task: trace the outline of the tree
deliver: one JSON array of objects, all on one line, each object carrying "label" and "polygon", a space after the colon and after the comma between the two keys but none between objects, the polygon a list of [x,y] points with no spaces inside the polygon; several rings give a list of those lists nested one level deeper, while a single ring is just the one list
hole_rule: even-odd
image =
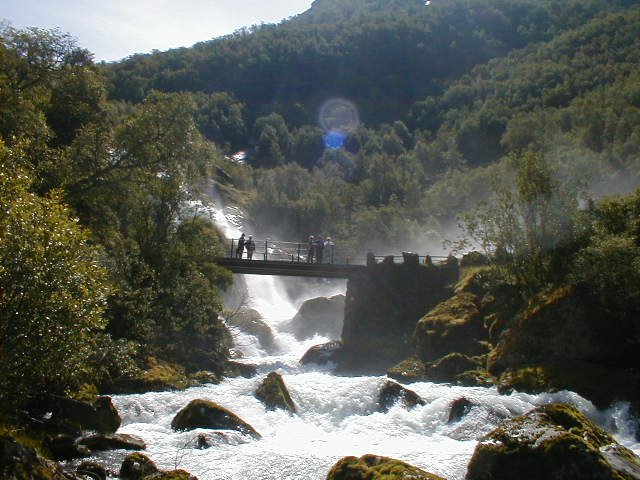
[{"label": "tree", "polygon": [[0,398],[8,403],[25,401],[28,395],[41,391],[64,393],[92,375],[88,363],[93,349],[94,333],[104,328],[106,322],[103,315],[109,289],[106,279],[106,272],[100,263],[100,250],[88,243],[88,233],[78,225],[56,190],[43,198],[28,191],[32,180],[24,171],[9,166],[10,152],[0,145],[0,266],[0,364],[3,374],[0,378]]}]

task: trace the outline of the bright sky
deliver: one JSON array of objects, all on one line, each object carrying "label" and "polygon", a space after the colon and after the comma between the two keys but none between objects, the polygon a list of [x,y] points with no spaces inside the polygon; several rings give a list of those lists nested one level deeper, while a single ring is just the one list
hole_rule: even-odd
[{"label": "bright sky", "polygon": [[274,23],[306,11],[311,5],[313,0],[101,0],[0,0],[0,18],[16,28],[35,27],[47,29],[56,28],[75,37],[80,46],[94,53],[96,61],[109,61],[118,60],[134,53],[147,53],[154,49],[161,50],[191,45],[233,32],[242,27],[265,23]]}]

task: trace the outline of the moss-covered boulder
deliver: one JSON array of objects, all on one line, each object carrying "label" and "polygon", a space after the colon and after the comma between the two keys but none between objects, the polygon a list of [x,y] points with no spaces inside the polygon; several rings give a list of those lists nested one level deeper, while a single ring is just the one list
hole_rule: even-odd
[{"label": "moss-covered boulder", "polygon": [[471,357],[457,352],[453,352],[427,365],[426,373],[426,379],[435,382],[455,383],[458,375],[464,372],[482,367],[482,363],[480,359]]},{"label": "moss-covered boulder", "polygon": [[272,350],[274,346],[274,336],[270,326],[264,321],[262,315],[256,310],[251,308],[243,307],[225,317],[228,325],[235,327],[247,333],[256,337],[263,348],[268,351]]},{"label": "moss-covered boulder", "polygon": [[296,412],[296,408],[281,375],[275,372],[271,372],[267,376],[261,383],[255,393],[255,395],[269,410],[282,409],[294,413]]},{"label": "moss-covered boulder", "polygon": [[300,340],[310,338],[317,334],[332,338],[340,338],[344,317],[345,295],[337,295],[329,298],[321,297],[311,299],[304,302],[297,313],[286,326],[292,332],[296,339]]},{"label": "moss-covered boulder", "polygon": [[229,410],[211,401],[201,399],[191,400],[189,404],[179,411],[172,421],[171,425],[174,430],[192,430],[196,428],[204,428],[230,430],[234,430],[244,434],[250,435],[256,438],[260,438],[260,434],[250,425]]},{"label": "moss-covered boulder", "polygon": [[385,412],[389,410],[392,406],[398,402],[400,402],[404,408],[410,409],[420,405],[425,405],[426,403],[418,394],[411,390],[406,388],[396,382],[390,381],[385,382],[380,390],[378,398],[378,411]]},{"label": "moss-covered boulder", "polygon": [[183,470],[179,469],[177,470],[158,472],[154,474],[144,477],[144,480],[198,480],[198,478]]},{"label": "moss-covered boulder", "polygon": [[418,480],[445,480],[440,477],[422,470],[399,460],[372,455],[365,455],[359,458],[351,456],[343,458],[332,467],[327,476],[327,480],[403,480],[407,479]]},{"label": "moss-covered boulder", "polygon": [[640,459],[632,452],[619,444],[607,433],[570,405],[552,404],[539,407],[524,415],[507,421],[484,437],[477,446],[468,468],[465,480],[510,480],[516,478],[520,480],[635,480],[640,478]]},{"label": "moss-covered boulder", "polygon": [[155,464],[150,458],[143,454],[138,452],[127,454],[123,461],[119,473],[119,478],[123,480],[139,480],[156,473],[160,471]]},{"label": "moss-covered boulder", "polygon": [[0,478],[4,480],[71,480],[77,478],[66,472],[58,465],[41,457],[33,448],[23,446],[8,436],[0,436]]},{"label": "moss-covered boulder", "polygon": [[107,480],[108,472],[106,468],[102,465],[96,462],[90,461],[86,461],[79,464],[76,468],[76,473],[79,475],[90,478],[96,480]]},{"label": "moss-covered boulder", "polygon": [[109,396],[99,396],[91,403],[61,396],[49,394],[41,394],[34,398],[27,407],[32,417],[41,420],[43,424],[50,424],[74,426],[83,430],[94,430],[101,433],[113,433],[118,429],[121,423],[121,419]]},{"label": "moss-covered boulder", "polygon": [[414,336],[416,347],[416,355],[425,362],[431,362],[453,352],[457,352],[470,356],[482,355],[488,352],[488,336],[479,307],[479,299],[475,294],[468,292],[461,292],[439,304],[426,315],[419,320],[416,327]]},{"label": "moss-covered boulder", "polygon": [[225,362],[224,372],[225,376],[234,378],[237,377],[250,378],[254,377],[257,373],[257,366],[252,364],[248,364],[240,362],[230,361]]},{"label": "moss-covered boulder", "polygon": [[424,381],[426,370],[425,363],[419,359],[413,357],[402,361],[387,371],[387,376],[404,383],[408,383]]}]

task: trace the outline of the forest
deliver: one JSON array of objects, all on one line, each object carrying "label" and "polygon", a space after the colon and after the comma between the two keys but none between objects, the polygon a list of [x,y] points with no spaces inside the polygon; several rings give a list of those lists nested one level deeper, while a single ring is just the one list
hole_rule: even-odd
[{"label": "forest", "polygon": [[[570,282],[603,299],[624,291],[608,308],[629,314],[640,311],[640,197],[636,191],[640,174],[640,1],[623,0],[456,0],[425,2],[410,0],[316,0],[310,10],[278,25],[257,26],[186,48],[133,56],[117,63],[94,63],[91,53],[62,31],[3,27],[0,36],[0,391],[0,409],[9,412],[34,393],[116,392],[143,380],[143,373],[162,361],[179,365],[189,373],[205,370],[221,376],[227,373],[231,336],[218,317],[222,310],[220,295],[233,277],[213,261],[226,247],[222,234],[196,211],[206,186],[213,182],[228,201],[239,204],[254,223],[255,235],[298,241],[313,233],[332,236],[344,257],[416,251],[422,255],[446,249],[459,253],[481,248],[529,298],[550,287]],[[234,160],[236,152],[245,154],[245,161]]]}]

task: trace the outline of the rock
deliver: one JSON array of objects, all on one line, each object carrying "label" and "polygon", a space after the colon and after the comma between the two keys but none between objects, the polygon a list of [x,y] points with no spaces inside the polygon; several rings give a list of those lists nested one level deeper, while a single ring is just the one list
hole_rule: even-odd
[{"label": "rock", "polygon": [[460,421],[464,416],[468,414],[471,409],[476,405],[472,402],[464,397],[462,397],[457,399],[452,402],[449,416],[448,423],[452,423]]},{"label": "rock", "polygon": [[424,381],[426,369],[424,362],[416,358],[409,358],[399,363],[387,371],[387,376],[396,380],[406,383]]},{"label": "rock", "polygon": [[270,372],[259,386],[255,394],[258,399],[263,402],[268,409],[273,410],[279,408],[294,413],[297,411],[294,403],[282,378],[282,376],[275,372]]},{"label": "rock", "polygon": [[418,468],[401,461],[390,458],[371,455],[365,455],[359,458],[351,456],[343,458],[332,467],[327,476],[327,480],[403,480],[407,479],[416,480],[445,480],[438,476],[424,471]]},{"label": "rock", "polygon": [[242,362],[226,361],[224,375],[232,378],[239,377],[250,378],[254,377],[257,373],[257,365],[248,364],[240,363]]},{"label": "rock", "polygon": [[503,422],[500,426],[481,439],[468,466],[465,480],[504,480],[516,478],[520,480],[537,480],[541,479],[558,480],[628,480],[640,478],[640,459],[632,452],[619,444],[606,432],[592,422],[572,406],[559,404],[551,404],[536,408],[527,414]]},{"label": "rock", "polygon": [[496,384],[496,379],[490,375],[488,371],[484,369],[477,369],[473,370],[469,370],[456,375],[455,382],[458,385],[468,387],[489,387]]},{"label": "rock", "polygon": [[257,310],[244,307],[230,315],[226,319],[226,323],[256,337],[264,349],[268,351],[272,350],[274,346],[274,338],[273,333],[269,325],[263,320],[262,316]]},{"label": "rock", "polygon": [[486,354],[488,350],[487,341],[488,337],[478,305],[478,298],[470,292],[462,292],[441,303],[419,320],[415,330],[416,353],[420,359],[426,362],[430,362],[454,352],[470,356]]},{"label": "rock", "polygon": [[344,318],[345,295],[336,295],[330,298],[320,297],[308,300],[303,303],[298,312],[288,324],[287,329],[293,333],[296,339],[301,340],[310,338],[317,334],[332,338],[339,338],[341,334]]},{"label": "rock", "polygon": [[187,472],[183,470],[174,470],[172,471],[168,471],[160,472],[144,477],[144,480],[198,480],[196,477]]},{"label": "rock", "polygon": [[29,413],[36,418],[45,419],[53,423],[65,423],[78,426],[83,430],[94,430],[101,433],[113,433],[118,429],[121,423],[121,419],[109,396],[98,397],[93,403],[89,403],[65,397],[49,394],[40,394],[28,406]]},{"label": "rock", "polygon": [[92,451],[100,451],[120,449],[131,450],[142,450],[146,449],[146,445],[143,439],[137,436],[128,434],[98,434],[81,438],[78,442],[79,444],[87,447]]},{"label": "rock", "polygon": [[332,341],[324,344],[316,345],[308,349],[300,360],[300,364],[317,364],[322,365],[331,362],[335,362],[339,357],[343,347],[342,342],[338,341]]},{"label": "rock", "polygon": [[136,452],[127,455],[124,459],[119,472],[119,478],[123,480],[140,480],[144,477],[157,473],[159,470],[153,461],[149,459],[146,455]]},{"label": "rock", "polygon": [[83,476],[87,476],[94,480],[107,480],[108,473],[105,467],[96,462],[89,461],[85,461],[76,467],[76,474]]},{"label": "rock", "polygon": [[426,370],[426,379],[435,382],[440,382],[455,383],[457,376],[461,373],[479,368],[479,362],[466,355],[457,352],[453,352],[429,364]]},{"label": "rock", "polygon": [[380,391],[378,399],[378,411],[385,412],[400,400],[404,408],[411,409],[418,405],[425,405],[426,403],[420,396],[413,391],[408,389],[393,381],[387,381],[383,386]]},{"label": "rock", "polygon": [[250,425],[233,413],[225,408],[213,402],[201,399],[191,400],[189,404],[179,411],[172,421],[171,425],[174,430],[191,430],[197,428],[204,428],[234,430],[244,434],[248,434],[256,438],[261,438],[260,434]]},{"label": "rock", "polygon": [[53,437],[47,441],[47,445],[51,453],[52,458],[59,461],[66,460],[70,460],[78,458],[82,458],[90,456],[91,452],[86,446],[80,445],[76,442],[76,437],[66,434],[61,434]]},{"label": "rock", "polygon": [[64,472],[60,466],[39,456],[33,448],[25,447],[16,442],[14,439],[8,436],[0,436],[0,477],[4,480],[72,480],[80,478],[65,472]]}]

